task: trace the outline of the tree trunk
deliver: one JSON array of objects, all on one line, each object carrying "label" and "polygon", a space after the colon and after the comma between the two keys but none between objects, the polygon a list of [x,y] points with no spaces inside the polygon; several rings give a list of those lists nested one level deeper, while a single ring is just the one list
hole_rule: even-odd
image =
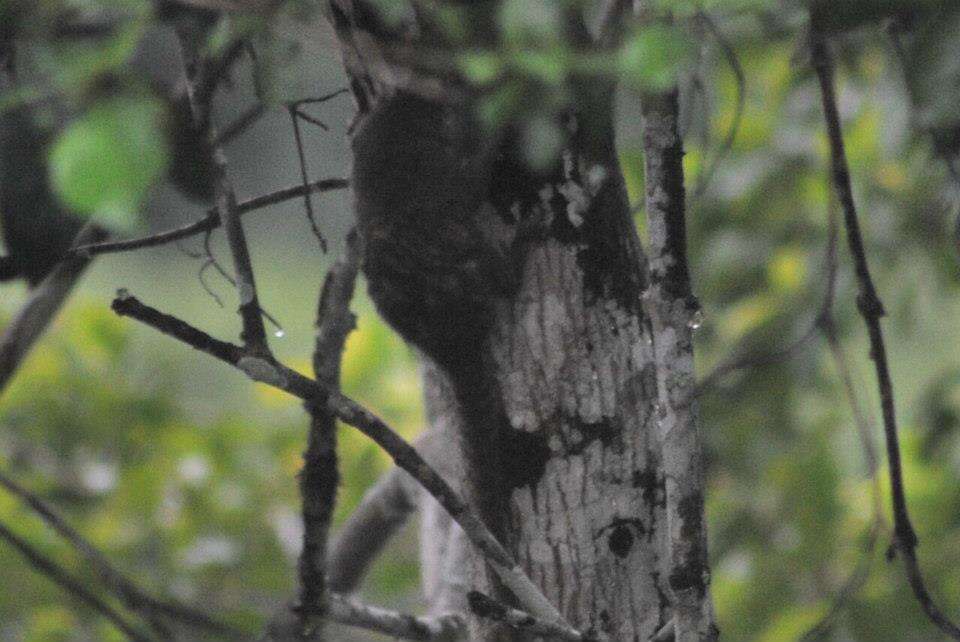
[{"label": "tree trunk", "polygon": [[[676,598],[671,590],[677,568],[668,528],[663,446],[658,410],[661,406],[653,327],[644,310],[647,270],[616,155],[612,121],[612,82],[572,78],[572,102],[564,120],[567,144],[553,172],[530,172],[516,163],[525,156],[521,137],[506,137],[492,169],[491,199],[481,210],[477,221],[486,236],[515,238],[522,249],[518,289],[495,304],[491,321],[475,345],[463,345],[464,353],[480,352],[481,372],[448,370],[445,378],[428,369],[428,414],[443,425],[433,429],[444,434],[459,429],[465,481],[461,487],[519,564],[573,627],[609,640],[648,641],[672,620]],[[403,74],[384,72],[369,41],[375,27],[358,34],[357,24],[364,19],[349,0],[333,0],[332,15],[360,111],[358,128],[386,85]],[[462,559],[463,538],[453,537],[449,520],[428,517],[424,522],[442,532],[424,532],[430,596],[446,606],[463,603],[449,594],[463,583],[442,570],[451,559]],[[476,618],[471,621],[471,641],[531,640],[528,636]],[[511,597],[476,556],[470,586],[512,605]],[[709,615],[705,557],[695,555],[701,600]],[[702,553],[702,494],[690,514],[696,513],[696,554]],[[689,355],[689,328],[670,339],[686,343],[674,350],[665,345],[663,354]],[[708,639],[715,634],[709,626],[705,635],[683,633],[681,640]]]},{"label": "tree trunk", "polygon": [[[503,443],[503,458],[514,473],[507,485],[509,493],[505,543],[531,577],[575,628],[605,634],[612,640],[648,640],[669,618],[664,510],[665,494],[655,416],[657,385],[650,331],[640,304],[644,286],[644,258],[629,209],[607,119],[577,120],[606,131],[577,131],[559,174],[545,184],[523,187],[541,195],[539,202],[526,203],[522,217],[544,217],[551,222],[546,235],[529,248],[520,290],[514,301],[500,307],[490,345],[511,429],[531,438]],[[510,447],[526,442],[525,451]]]}]

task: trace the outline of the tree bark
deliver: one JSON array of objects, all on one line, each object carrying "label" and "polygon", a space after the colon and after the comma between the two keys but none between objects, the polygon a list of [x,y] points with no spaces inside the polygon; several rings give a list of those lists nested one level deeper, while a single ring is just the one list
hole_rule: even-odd
[{"label": "tree bark", "polygon": [[[460,375],[438,380],[432,370],[428,384],[428,410],[437,431],[459,430],[460,443],[450,443],[464,463],[464,493],[480,506],[484,519],[523,569],[572,626],[600,639],[647,641],[669,624],[674,616],[673,572],[664,465],[664,441],[657,412],[662,403],[652,322],[644,311],[647,270],[617,159],[612,124],[613,83],[606,80],[570,78],[572,101],[563,121],[567,144],[553,172],[530,172],[516,162],[524,156],[522,137],[506,138],[492,170],[491,197],[477,216],[486,236],[522,239],[524,257],[515,294],[496,303],[491,328],[478,344],[491,378],[472,390]],[[345,63],[360,111],[360,120],[391,80],[403,77],[377,61],[377,48],[370,44],[374,29],[358,35],[354,1],[332,0],[331,20],[340,36]],[[446,607],[463,603],[450,597],[462,580],[444,583],[444,565],[464,552],[448,521],[429,513],[426,525],[437,529],[424,535],[429,596]],[[513,605],[517,605],[475,552],[470,587]],[[475,617],[470,620],[470,640],[526,642],[534,638]],[[688,353],[690,332],[670,338],[682,346],[662,346],[664,355]],[[706,559],[699,557],[695,568],[706,573]],[[693,512],[702,518],[702,494]],[[493,405],[499,409],[492,414],[476,416]],[[679,364],[688,373],[693,363]]]},{"label": "tree bark", "polygon": [[[640,303],[644,287],[644,258],[629,209],[608,120],[577,118],[583,125],[601,129],[576,131],[559,175],[535,188],[541,200],[526,205],[520,216],[543,217],[550,222],[546,236],[531,247],[523,273],[522,286],[515,300],[500,307],[490,344],[511,428],[529,439],[510,441],[529,444],[523,452],[504,444],[503,460],[511,462],[507,545],[518,561],[573,626],[617,640],[648,640],[670,617],[667,580],[664,478],[654,412],[658,393],[651,335]],[[595,105],[576,105],[585,111]]]},{"label": "tree bark", "polygon": [[700,324],[701,310],[693,292],[687,263],[683,171],[683,147],[678,128],[679,108],[677,90],[643,96],[646,211],[650,238],[649,285],[643,297],[653,337],[657,376],[657,423],[661,444],[665,479],[669,573],[669,583],[674,611],[674,637],[679,642],[692,642],[717,639],[709,590],[709,570],[704,519],[704,478],[693,362],[693,330]]}]

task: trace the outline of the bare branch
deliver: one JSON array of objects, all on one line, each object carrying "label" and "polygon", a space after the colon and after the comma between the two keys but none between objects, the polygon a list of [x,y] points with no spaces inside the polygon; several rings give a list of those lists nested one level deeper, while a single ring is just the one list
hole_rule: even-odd
[{"label": "bare branch", "polygon": [[[296,107],[291,105],[288,110],[293,130],[301,175],[302,185],[307,187],[309,180],[303,142],[298,118],[309,118]],[[309,190],[305,190],[303,201],[310,227],[318,241],[323,252],[327,252],[327,243],[318,226],[312,204],[311,194]],[[320,124],[326,130],[326,125]]]},{"label": "bare branch", "polygon": [[213,92],[200,91],[210,82],[210,78],[204,78],[201,70],[202,64],[189,38],[180,33],[181,52],[187,79],[187,91],[197,133],[204,132],[210,140],[214,172],[214,193],[216,209],[224,228],[233,259],[236,276],[240,315],[242,320],[241,338],[246,349],[259,356],[269,355],[269,350],[249,251],[237,206],[236,195],[229,178],[226,158],[221,146],[215,144],[217,134],[214,126],[204,127],[208,121],[209,101]]},{"label": "bare branch", "polygon": [[141,615],[148,622],[154,623],[159,615],[193,626],[241,638],[245,635],[236,628],[217,621],[200,611],[172,601],[161,601],[149,595],[113,566],[102,553],[71,526],[38,496],[25,488],[3,473],[0,473],[0,485],[22,500],[55,531],[70,543],[91,566],[110,591],[118,597],[128,609]]},{"label": "bare branch", "polygon": [[342,88],[338,89],[321,96],[304,98],[293,101],[291,104],[298,107],[304,105],[312,105],[326,102],[336,97],[347,94],[351,91],[345,87]]},{"label": "bare branch", "polygon": [[[140,238],[91,244],[78,245],[72,252],[80,256],[93,256],[101,254],[123,252],[158,246],[170,243],[214,230],[221,225],[221,220],[216,208],[211,208],[204,218],[179,228]],[[237,204],[237,213],[242,214],[303,196],[310,191],[323,192],[348,188],[349,184],[345,179],[334,178],[317,180],[305,186],[299,185],[282,189],[265,195],[259,196]]]},{"label": "bare branch", "polygon": [[327,398],[327,408],[340,420],[357,428],[384,449],[399,467],[411,474],[444,508],[461,527],[498,575],[504,584],[533,615],[552,623],[565,623],[558,611],[524,573],[504,547],[499,543],[478,515],[422,457],[419,453],[381,419],[338,391],[313,380],[282,364],[270,356],[252,355],[243,348],[214,338],[177,318],[145,305],[122,290],[111,306],[116,313],[133,318],[243,371],[249,378],[285,391],[306,401]]},{"label": "bare branch", "polygon": [[[339,481],[336,450],[336,418],[318,398],[306,404],[311,420],[300,483],[304,527],[303,548],[299,562],[300,588],[300,616],[305,630],[312,626],[321,627],[326,603],[326,587],[328,535]],[[349,308],[352,299],[360,261],[359,243],[354,231],[347,235],[345,252],[328,272],[318,303],[316,340],[313,360],[316,379],[333,389],[339,389],[342,355],[347,337],[355,326],[355,318]]]},{"label": "bare branch", "polygon": [[219,146],[225,145],[245,131],[250,126],[259,119],[266,113],[266,106],[259,102],[249,108],[234,121],[222,129],[213,143]]},{"label": "bare branch", "polygon": [[339,531],[330,549],[327,568],[330,590],[347,593],[356,589],[369,564],[383,548],[389,539],[416,508],[416,489],[411,487],[409,476],[399,468],[394,467],[382,476],[364,495],[359,505]]},{"label": "bare branch", "polygon": [[33,567],[59,585],[67,592],[103,616],[130,639],[136,642],[151,642],[154,638],[138,630],[123,617],[119,612],[88,590],[80,581],[70,576],[66,571],[27,542],[8,529],[6,525],[0,522],[0,538],[6,541],[18,551]]},{"label": "bare branch", "polygon": [[[388,471],[371,487],[366,491],[360,503],[339,531],[328,552],[327,579],[330,590],[347,594],[356,589],[367,568],[389,540],[421,504],[420,488],[415,479],[397,466]],[[436,421],[430,418],[431,427],[418,436],[413,445],[418,452],[446,478],[455,479],[462,476],[462,470],[451,470],[452,457],[449,447],[452,435],[438,429]],[[451,600],[434,599],[429,569],[421,567],[422,586],[432,610],[439,602],[445,605],[439,612],[461,610],[459,605],[451,606]],[[420,526],[434,542],[436,538],[447,539],[446,530],[435,532],[432,528],[430,510],[425,507]],[[429,564],[427,551],[421,550],[421,564]],[[431,396],[429,390],[426,394],[428,418],[431,411]],[[447,580],[451,579],[448,571],[437,571]],[[449,516],[443,512],[444,523],[449,524]],[[430,374],[437,374],[434,367]]]},{"label": "bare branch", "polygon": [[[362,603],[352,598],[331,592],[327,597],[327,618],[339,624],[370,630],[398,639],[426,642],[452,642],[465,639],[466,629],[463,619],[459,614],[446,614],[436,617],[425,617],[393,611]],[[289,605],[275,615],[262,638],[262,642],[286,642],[295,640],[299,642],[325,642],[319,631],[303,631],[300,619],[296,614],[298,607]]]},{"label": "bare branch", "polygon": [[[89,258],[78,256],[69,256],[58,264],[36,289],[32,291],[28,300],[7,326],[0,337],[0,395],[6,387],[14,373],[29,351],[54,317],[89,264]],[[83,227],[76,238],[75,244],[89,244],[103,239],[107,235],[100,229],[91,223]]]},{"label": "bare branch", "polygon": [[[460,614],[446,614],[436,617],[416,616],[362,603],[347,596],[331,593],[328,600],[328,616],[331,621],[344,625],[369,630],[397,639],[425,642],[454,642],[466,639],[466,626]],[[284,609],[273,618],[261,642],[286,642],[295,640],[299,642],[325,642],[318,632],[303,633],[299,618],[295,615],[296,607]]]},{"label": "bare branch", "polygon": [[819,82],[828,137],[830,145],[834,185],[843,210],[849,248],[854,264],[859,290],[857,304],[868,330],[870,342],[870,356],[874,362],[881,405],[886,442],[894,521],[894,536],[892,546],[903,559],[909,584],[924,613],[942,631],[954,639],[960,640],[960,629],[944,615],[929,594],[922,577],[916,555],[917,538],[908,513],[904,489],[892,385],[880,320],[885,311],[878,296],[870,274],[854,201],[833,82],[833,62],[824,36],[819,30],[816,15],[811,15],[811,57]]},{"label": "bare branch", "polygon": [[546,637],[551,640],[560,640],[572,642],[587,642],[598,640],[598,638],[585,634],[573,628],[539,621],[526,612],[515,609],[501,603],[478,591],[470,591],[467,596],[469,606],[473,613],[479,617],[503,623],[513,628],[531,635]]},{"label": "bare branch", "polygon": [[666,93],[646,95],[642,100],[646,187],[646,209],[650,236],[649,283],[643,302],[652,326],[653,347],[657,373],[659,427],[665,479],[669,561],[674,625],[678,642],[713,640],[718,636],[711,605],[704,512],[704,475],[693,365],[692,331],[699,323],[700,308],[692,293],[686,253],[684,182],[682,163],[683,149],[678,129],[678,93],[674,90]]},{"label": "bare branch", "polygon": [[318,304],[316,341],[313,359],[313,366],[317,379],[329,385],[335,385],[339,378],[342,355],[347,337],[356,326],[356,318],[349,308],[353,296],[360,263],[360,253],[359,240],[355,231],[352,230],[347,234],[344,253],[327,273]]},{"label": "bare branch", "polygon": [[464,639],[465,624],[461,616],[452,614],[431,618],[413,616],[363,604],[350,598],[336,594],[330,594],[329,611],[331,621],[376,631],[395,637],[411,640],[435,641],[437,642]]}]

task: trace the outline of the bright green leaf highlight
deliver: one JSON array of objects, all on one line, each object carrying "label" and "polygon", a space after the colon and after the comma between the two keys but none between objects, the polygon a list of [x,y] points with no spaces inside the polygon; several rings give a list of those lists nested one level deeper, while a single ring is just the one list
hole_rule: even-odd
[{"label": "bright green leaf highlight", "polygon": [[63,132],[51,150],[49,170],[53,187],[65,204],[80,213],[94,216],[109,226],[130,229],[136,222],[136,212],[147,192],[165,170],[168,160],[168,152],[161,129],[162,107],[155,99],[124,97],[109,99],[96,104]]},{"label": "bright green leaf highlight", "polygon": [[502,63],[497,55],[490,53],[471,53],[460,56],[460,67],[466,77],[471,81],[478,84],[484,84],[489,83],[496,79],[502,70]]},{"label": "bright green leaf highlight", "polygon": [[567,73],[568,64],[560,51],[553,52],[545,51],[525,50],[514,55],[512,59],[514,66],[528,76],[548,84],[557,85],[562,83]]}]

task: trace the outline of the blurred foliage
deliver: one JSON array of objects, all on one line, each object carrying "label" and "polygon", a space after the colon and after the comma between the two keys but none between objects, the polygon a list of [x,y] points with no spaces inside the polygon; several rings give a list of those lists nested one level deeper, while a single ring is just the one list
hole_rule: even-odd
[{"label": "blurred foliage", "polygon": [[[960,12],[952,2],[775,0],[660,1],[678,17],[674,24],[628,34],[623,49],[588,56],[566,44],[557,2],[504,2],[494,27],[510,37],[501,48],[470,49],[452,58],[468,78],[491,89],[480,107],[487,121],[518,116],[534,162],[561,142],[554,118],[565,102],[567,73],[621,75],[626,88],[619,97],[619,139],[624,175],[633,202],[643,194],[643,163],[637,105],[639,92],[679,81],[683,91],[692,273],[707,318],[697,336],[699,364],[704,375],[733,352],[766,355],[807,332],[823,297],[827,217],[832,202],[818,92],[805,58],[805,7],[819,11],[836,40],[840,105],[856,193],[878,286],[889,314],[886,325],[899,413],[908,499],[921,540],[919,555],[933,593],[949,615],[960,615],[960,328],[960,272],[952,233],[960,193],[947,168],[960,146]],[[296,400],[227,372],[209,381],[192,372],[201,356],[163,344],[162,357],[146,359],[128,324],[112,317],[101,304],[79,299],[38,347],[0,403],[0,466],[50,501],[129,574],[155,592],[199,602],[253,632],[291,591],[300,530],[296,485],[306,421]],[[884,559],[890,534],[885,514],[876,546],[865,554],[876,506],[861,444],[833,359],[817,337],[791,358],[730,375],[700,398],[710,466],[708,506],[715,601],[726,640],[797,640],[826,614],[856,567],[869,558],[871,571],[822,639],[903,642],[940,639],[915,605],[897,562]],[[0,3],[0,40],[16,35],[31,84],[0,96],[0,108],[55,95],[69,115],[45,107],[34,115],[59,133],[50,158],[55,188],[71,206],[128,226],[167,162],[168,141],[145,123],[170,122],[152,111],[168,98],[128,65],[140,37],[159,19],[145,2],[7,2]],[[344,389],[410,436],[423,424],[415,360],[359,297],[360,326],[350,337],[343,370]],[[5,546],[0,546],[0,640],[117,640],[116,632],[73,603]],[[221,52],[240,34],[254,38],[263,61],[252,70],[268,104],[296,97],[299,68],[288,64],[299,43],[273,21],[230,16],[213,21],[206,36],[208,48]],[[843,239],[836,314],[860,403],[876,417],[876,395]],[[342,521],[390,462],[368,440],[345,428],[339,433],[343,477],[335,520]],[[365,589],[390,604],[416,605],[415,544],[407,534],[379,563]],[[0,519],[92,583],[88,568],[17,501],[0,491]],[[104,10],[124,26],[93,42],[63,37],[65,27]],[[746,77],[744,110],[732,147],[722,154],[721,142],[737,119],[738,83],[723,50],[731,46]],[[432,17],[454,43],[474,38],[461,9],[447,7]],[[303,286],[286,277],[267,292],[274,301],[303,300]],[[285,8],[294,23],[318,19],[305,1]],[[700,10],[713,11],[721,42],[696,20]],[[213,401],[214,412],[197,412],[186,399],[194,394]],[[96,157],[97,188],[76,173]],[[396,2],[381,0],[389,20],[403,19]],[[166,282],[159,296],[181,295]],[[13,303],[4,298],[0,314],[12,314]],[[308,370],[306,350],[294,365]],[[156,269],[144,256],[142,270]]]},{"label": "blurred foliage", "polygon": [[[300,468],[306,425],[298,401],[257,383],[252,403],[268,407],[274,422],[248,420],[245,407],[224,411],[207,422],[190,416],[179,401],[182,373],[194,356],[186,352],[143,368],[139,346],[130,341],[129,324],[100,305],[77,304],[35,351],[6,393],[0,411],[0,466],[50,502],[130,576],[157,595],[172,595],[256,632],[265,617],[291,595],[301,532],[296,475]],[[347,348],[344,389],[376,410],[408,437],[415,435],[423,420],[412,358],[404,346],[367,311]],[[0,546],[0,563],[5,580],[0,587],[0,640],[119,639],[96,616],[66,607],[63,593],[29,566],[10,547]],[[345,465],[335,520],[338,524],[355,508],[363,492],[389,466],[389,459],[357,430],[340,429],[340,453]],[[0,519],[93,586],[98,582],[89,568],[28,510],[8,494],[0,492]],[[418,578],[414,559],[397,558],[380,569],[375,594],[382,598],[410,590]],[[224,376],[237,378],[219,385],[246,385],[226,368]]]},{"label": "blurred foliage", "polygon": [[169,159],[157,125],[161,115],[161,107],[154,100],[115,99],[97,104],[63,132],[50,154],[50,171],[54,185],[66,204],[76,212],[95,213],[102,222],[129,229],[133,221],[130,214],[136,211],[148,190],[161,175]]},{"label": "blurred foliage", "polygon": [[[859,563],[871,561],[867,581],[847,602],[828,633],[816,639],[890,641],[942,639],[917,608],[898,563],[884,558],[890,539],[886,474],[882,474],[884,529],[870,554],[863,552],[874,517],[874,499],[863,452],[833,359],[819,335],[793,358],[731,375],[701,398],[711,468],[708,501],[714,593],[721,626],[727,640],[797,640],[825,615]],[[951,231],[957,211],[958,186],[950,179],[942,139],[924,120],[925,107],[911,87],[935,81],[944,101],[960,95],[960,83],[937,66],[914,63],[922,54],[904,55],[883,24],[865,19],[837,38],[839,100],[854,184],[878,285],[889,312],[887,326],[902,433],[906,483],[913,518],[921,537],[919,556],[935,596],[954,618],[960,611],[960,462],[956,430],[958,393],[956,335],[960,269]],[[737,137],[705,193],[690,202],[690,246],[695,283],[708,318],[698,338],[700,364],[705,373],[731,353],[769,354],[800,336],[810,327],[823,295],[828,210],[835,207],[827,180],[828,156],[816,82],[807,69],[796,36],[774,38],[753,19],[740,18],[726,27],[747,79],[745,109]],[[693,186],[734,118],[737,84],[716,45],[708,46],[704,91],[708,122],[691,128],[686,166]],[[859,402],[879,418],[873,371],[855,304],[855,285],[841,236],[841,269],[836,310],[847,356],[851,358]],[[902,35],[908,51],[934,46],[924,26]],[[942,36],[936,39],[937,52],[956,52],[960,40]],[[947,131],[959,123],[956,99],[943,112]],[[883,452],[879,420],[873,419],[870,431]],[[952,9],[936,19],[950,25],[960,14]]]}]

